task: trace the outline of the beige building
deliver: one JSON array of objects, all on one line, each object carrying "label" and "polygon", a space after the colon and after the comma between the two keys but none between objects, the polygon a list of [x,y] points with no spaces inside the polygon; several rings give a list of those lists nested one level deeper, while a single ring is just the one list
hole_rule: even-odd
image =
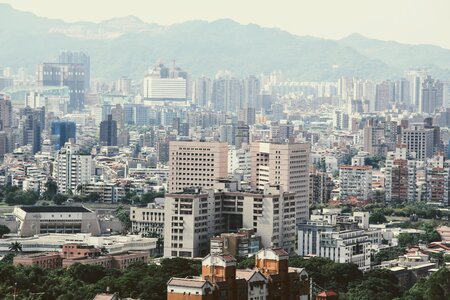
[{"label": "beige building", "polygon": [[130,207],[130,219],[132,223],[132,232],[137,232],[142,234],[146,234],[153,233],[163,236],[164,234],[164,215],[165,217],[164,209],[164,205],[158,205],[154,203],[150,203],[145,207],[138,207],[134,206]]},{"label": "beige building", "polygon": [[178,192],[182,192],[184,188],[196,187],[205,188],[211,188],[214,184],[215,179],[228,176],[228,147],[227,143],[192,141],[171,141],[169,145],[169,168],[168,193]]},{"label": "beige building", "polygon": [[252,187],[262,191],[267,183],[281,186],[286,191],[295,194],[296,201],[295,205],[296,223],[299,224],[307,220],[309,215],[309,162],[310,144],[306,143],[270,143],[260,142],[251,144],[251,183]]},{"label": "beige building", "polygon": [[262,247],[281,247],[289,252],[294,252],[296,236],[295,211],[295,194],[286,192],[278,185],[266,185],[265,189],[261,192],[240,191],[236,181],[225,179],[218,181],[214,189],[193,190],[182,193],[166,194],[165,202],[164,247],[164,257],[200,257],[205,255],[209,252],[211,238],[225,232],[232,232],[242,228],[252,229],[261,239]]},{"label": "beige building", "polygon": [[23,237],[32,236],[39,234],[50,234],[61,233],[65,234],[90,233],[93,235],[100,235],[101,231],[98,218],[96,213],[82,206],[16,206],[13,211],[14,216],[18,222],[18,234]]}]

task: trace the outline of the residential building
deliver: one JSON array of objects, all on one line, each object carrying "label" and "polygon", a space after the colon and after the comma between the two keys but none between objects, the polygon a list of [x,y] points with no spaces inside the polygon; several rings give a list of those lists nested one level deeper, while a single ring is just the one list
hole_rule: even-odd
[{"label": "residential building", "polygon": [[57,155],[54,163],[53,174],[58,187],[58,192],[61,193],[66,194],[70,192],[75,193],[79,187],[90,182],[92,170],[92,158],[90,154],[81,153],[79,146],[75,144],[73,140],[69,140],[60,150]]},{"label": "residential building", "polygon": [[339,167],[339,178],[340,198],[346,199],[350,197],[354,197],[359,200],[368,200],[371,198],[372,190],[372,166],[355,166],[343,165]]}]

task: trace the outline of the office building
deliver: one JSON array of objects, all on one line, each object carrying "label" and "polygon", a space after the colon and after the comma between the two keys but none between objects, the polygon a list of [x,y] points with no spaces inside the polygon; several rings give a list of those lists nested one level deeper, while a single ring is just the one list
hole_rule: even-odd
[{"label": "office building", "polygon": [[252,144],[250,149],[251,157],[251,185],[254,189],[263,190],[265,185],[268,183],[282,186],[284,190],[295,194],[296,202],[295,206],[297,223],[298,224],[308,219],[309,211],[309,161],[310,145],[307,143],[269,143],[258,142]]},{"label": "office building", "polygon": [[68,108],[70,112],[80,110],[84,107],[84,100],[88,83],[86,81],[86,68],[83,64],[63,63],[45,63],[38,66],[37,81],[40,86],[65,86],[69,87],[69,93],[70,99]]},{"label": "office building", "polygon": [[44,107],[38,110],[34,110],[27,107],[27,108],[22,109],[20,114],[22,118],[21,122],[22,136],[22,145],[31,145],[33,155],[41,150],[41,133],[44,128],[45,120],[45,112]]},{"label": "office building", "polygon": [[108,115],[108,119],[101,122],[100,125],[100,144],[104,146],[117,146],[117,121],[112,119],[112,114]]},{"label": "office building", "polygon": [[91,78],[90,71],[90,58],[86,53],[73,51],[65,51],[61,52],[58,58],[58,62],[61,64],[79,64],[83,66],[84,72],[84,86],[87,93],[90,89],[90,82]]},{"label": "office building", "polygon": [[215,179],[219,178],[226,177],[228,173],[227,167],[228,151],[227,143],[206,142],[196,141],[169,141],[169,168],[168,193],[181,192],[186,188],[196,187],[203,188],[212,188],[214,184]]},{"label": "office building", "polygon": [[424,124],[412,124],[409,128],[402,131],[402,144],[406,144],[408,153],[414,156],[416,160],[424,161],[428,158],[431,158],[433,155],[434,141],[434,130],[431,128],[426,128]]},{"label": "office building", "polygon": [[197,257],[205,255],[208,251],[210,246],[210,238],[224,233],[237,231],[242,228],[252,229],[261,239],[262,247],[268,247],[272,246],[281,247],[291,253],[295,247],[296,230],[295,207],[296,201],[294,193],[286,192],[278,185],[266,185],[265,189],[259,192],[241,191],[236,180],[221,179],[217,181],[213,189],[209,188],[190,190],[183,192],[166,194],[165,201],[165,224],[164,257]]},{"label": "office building", "polygon": [[136,207],[134,206],[130,207],[130,219],[132,224],[131,228],[133,232],[137,232],[141,234],[153,234],[161,236],[165,235],[164,234],[164,226],[165,220],[164,205],[159,205],[154,203],[150,203],[145,207]]},{"label": "office building", "polygon": [[156,102],[170,102],[176,104],[180,104],[184,105],[186,103],[188,92],[188,74],[185,72],[177,68],[170,70],[162,64],[158,64],[152,68],[144,78],[143,87],[143,96],[145,101]]},{"label": "office building", "polygon": [[52,140],[55,150],[60,150],[65,144],[67,142],[71,139],[76,143],[76,126],[75,122],[67,121],[53,121],[51,126],[51,130]]}]

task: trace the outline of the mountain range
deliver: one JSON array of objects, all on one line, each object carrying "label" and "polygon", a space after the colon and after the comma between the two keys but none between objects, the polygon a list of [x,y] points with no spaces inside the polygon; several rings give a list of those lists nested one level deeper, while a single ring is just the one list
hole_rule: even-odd
[{"label": "mountain range", "polygon": [[445,80],[450,78],[450,50],[431,45],[411,45],[394,42],[371,39],[355,33],[341,40],[330,40],[308,36],[298,36],[279,29],[262,27],[254,24],[243,25],[228,19],[213,21],[192,21],[166,26],[145,22],[134,16],[110,19],[99,23],[85,22],[68,23],[61,20],[40,17],[28,12],[19,11],[6,4],[0,4],[0,67],[26,67],[32,70],[41,62],[50,62],[55,60],[61,50],[82,50],[91,56],[91,73],[94,78],[112,80],[124,75],[137,79],[142,78],[150,66],[159,61],[169,64],[175,59],[177,65],[189,72],[194,76],[214,76],[218,70],[230,70],[237,76],[266,73],[280,69],[289,79],[304,80],[334,80],[342,76],[356,76],[369,79],[386,79],[402,77],[406,69],[414,67],[427,67],[433,75]]}]

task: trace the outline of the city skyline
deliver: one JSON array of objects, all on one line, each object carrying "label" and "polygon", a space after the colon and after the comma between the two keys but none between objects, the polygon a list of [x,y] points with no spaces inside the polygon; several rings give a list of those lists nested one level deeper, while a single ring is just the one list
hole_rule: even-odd
[{"label": "city skyline", "polygon": [[64,1],[46,0],[36,2],[25,0],[1,0],[0,3],[7,3],[19,10],[31,12],[39,16],[60,19],[69,22],[99,22],[114,18],[118,18],[133,15],[148,23],[155,23],[167,26],[193,20],[201,20],[212,21],[220,19],[231,19],[243,24],[256,24],[264,27],[278,28],[300,36],[314,36],[335,40],[343,38],[354,33],[358,33],[371,38],[383,40],[393,40],[401,43],[416,44],[433,44],[446,48],[450,48],[450,40],[445,33],[445,28],[450,27],[450,20],[446,19],[446,12],[450,7],[450,3],[443,0],[434,0],[431,5],[427,2],[402,0],[393,2],[385,0],[370,3],[362,1],[348,0],[336,2],[323,0],[311,2],[307,1],[295,1],[283,0],[276,3],[263,5],[253,0],[240,3],[234,0],[230,1],[211,2],[200,0],[187,2],[176,0],[166,1],[158,4],[158,10],[151,10],[151,3],[135,0],[125,3],[112,3],[108,1],[100,0],[94,3],[83,0],[72,3]]}]

